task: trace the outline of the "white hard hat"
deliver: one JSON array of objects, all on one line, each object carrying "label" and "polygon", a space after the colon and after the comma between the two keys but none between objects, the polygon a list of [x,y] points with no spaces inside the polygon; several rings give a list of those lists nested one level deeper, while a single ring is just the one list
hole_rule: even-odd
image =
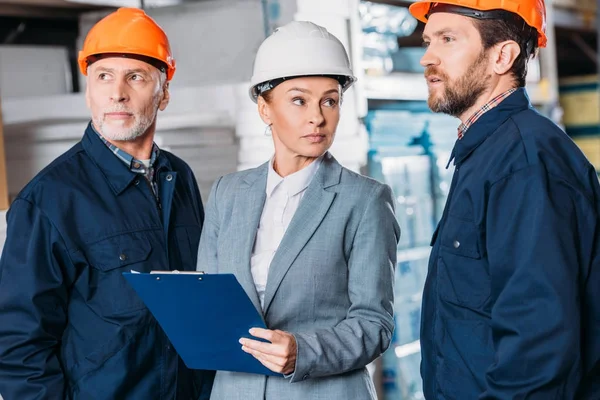
[{"label": "white hard hat", "polygon": [[356,80],[350,67],[349,59],[343,44],[325,28],[311,22],[303,21],[293,21],[277,29],[267,38],[263,42],[259,48],[255,60],[253,74],[251,79],[250,96],[256,103],[259,94],[277,85],[269,82],[276,79],[282,79],[304,76],[331,76],[340,80],[343,92],[350,87]]}]

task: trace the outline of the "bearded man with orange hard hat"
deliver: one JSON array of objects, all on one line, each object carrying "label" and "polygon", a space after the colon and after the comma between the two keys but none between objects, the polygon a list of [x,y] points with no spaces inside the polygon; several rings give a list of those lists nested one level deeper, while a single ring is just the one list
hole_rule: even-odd
[{"label": "bearded man with orange hard hat", "polygon": [[432,239],[432,248],[422,302],[421,337],[423,391],[427,400],[547,400],[600,399],[600,300],[596,294],[600,286],[600,188],[596,171],[569,137],[551,121],[534,110],[524,89],[528,62],[546,42],[546,12],[543,0],[418,0],[409,7],[412,15],[426,24],[422,36],[427,49],[421,61],[429,90],[428,103],[432,111],[448,114],[460,119],[456,142],[450,158],[455,169],[444,212]]},{"label": "bearded man with orange hard hat", "polygon": [[91,113],[91,120],[80,142],[45,168],[19,193],[7,214],[7,237],[0,261],[0,394],[5,400],[122,399],[208,399],[212,385],[213,372],[189,370],[183,363],[166,336],[143,303],[122,276],[123,272],[173,269],[195,271],[197,250],[204,217],[202,202],[194,174],[185,162],[155,145],[154,140],[157,112],[165,109],[169,101],[168,85],[175,71],[175,64],[165,32],[140,9],[122,8],[104,18],[90,30],[79,56],[80,70],[87,78],[85,98]]}]

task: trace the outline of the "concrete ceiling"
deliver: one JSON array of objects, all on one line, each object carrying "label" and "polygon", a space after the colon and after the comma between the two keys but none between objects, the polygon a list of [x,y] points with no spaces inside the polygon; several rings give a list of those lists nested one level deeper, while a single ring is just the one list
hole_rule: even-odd
[{"label": "concrete ceiling", "polygon": [[[75,3],[106,6],[115,7],[142,7],[142,0],[65,0],[70,2]],[[189,2],[200,1],[198,0],[143,0],[143,7],[160,7],[174,5]]]},{"label": "concrete ceiling", "polygon": [[106,8],[106,6],[102,6],[86,3],[79,3],[66,0],[0,0],[0,16],[47,18],[65,18],[69,19],[76,18],[81,12],[91,11]]},{"label": "concrete ceiling", "polygon": [[81,4],[66,0],[0,0],[0,5],[18,5],[26,7],[29,6],[49,7],[72,8],[76,8],[81,7]]},{"label": "concrete ceiling", "polygon": [[200,1],[202,0],[0,0],[0,16],[34,17],[49,18],[73,18],[83,12],[109,8],[126,7],[144,7],[149,8],[175,5],[188,2]]}]

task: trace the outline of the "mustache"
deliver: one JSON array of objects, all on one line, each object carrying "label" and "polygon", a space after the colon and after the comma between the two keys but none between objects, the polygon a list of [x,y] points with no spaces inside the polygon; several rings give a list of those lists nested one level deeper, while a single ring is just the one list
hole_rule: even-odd
[{"label": "mustache", "polygon": [[439,70],[435,67],[426,67],[424,74],[424,78],[428,78],[431,76],[436,76],[444,80],[447,80],[447,75]]},{"label": "mustache", "polygon": [[114,106],[113,106],[104,110],[103,112],[104,114],[113,113],[128,113],[133,115],[134,113],[125,106],[123,105],[116,105]]}]

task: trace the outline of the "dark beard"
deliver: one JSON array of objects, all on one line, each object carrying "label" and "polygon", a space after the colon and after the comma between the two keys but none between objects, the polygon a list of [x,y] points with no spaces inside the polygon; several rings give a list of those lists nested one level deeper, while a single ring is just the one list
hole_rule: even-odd
[{"label": "dark beard", "polygon": [[487,90],[490,75],[486,75],[484,70],[487,59],[486,54],[482,52],[480,56],[472,63],[464,75],[454,82],[450,82],[448,76],[435,71],[427,71],[425,75],[436,75],[441,77],[445,84],[444,92],[442,96],[435,97],[430,93],[428,103],[429,108],[434,112],[447,114],[455,117],[459,117],[472,107],[483,93]]}]

